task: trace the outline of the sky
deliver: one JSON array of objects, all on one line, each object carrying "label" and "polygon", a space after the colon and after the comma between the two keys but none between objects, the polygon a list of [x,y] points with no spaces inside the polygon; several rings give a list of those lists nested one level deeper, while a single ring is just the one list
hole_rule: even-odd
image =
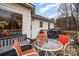
[{"label": "sky", "polygon": [[33,3],[34,6],[35,4],[35,13],[39,15],[43,16],[47,18],[55,18],[56,19],[58,15],[58,12],[59,4],[55,3]]}]

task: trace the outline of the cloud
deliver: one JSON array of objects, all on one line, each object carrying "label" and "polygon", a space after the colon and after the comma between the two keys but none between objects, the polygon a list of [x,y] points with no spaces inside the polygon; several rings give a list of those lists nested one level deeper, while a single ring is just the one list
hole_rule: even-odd
[{"label": "cloud", "polygon": [[44,3],[40,3],[37,5],[41,6],[45,4]]},{"label": "cloud", "polygon": [[57,4],[49,4],[44,7],[40,8],[39,12],[40,14],[44,13],[50,9],[51,7],[55,7],[59,5]]},{"label": "cloud", "polygon": [[49,15],[48,18],[56,18],[58,15],[58,13],[56,13]]}]

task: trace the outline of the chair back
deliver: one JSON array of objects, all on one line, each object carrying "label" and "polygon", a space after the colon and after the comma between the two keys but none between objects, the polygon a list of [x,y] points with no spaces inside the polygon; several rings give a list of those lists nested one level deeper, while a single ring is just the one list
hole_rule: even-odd
[{"label": "chair back", "polygon": [[58,40],[64,44],[62,45],[66,45],[69,41],[69,37],[66,35],[61,35],[63,34],[59,35],[59,36]]},{"label": "chair back", "polygon": [[[68,50],[69,49],[68,45],[71,43],[69,42],[69,36],[68,35],[63,35],[63,34],[59,35],[59,41],[63,43],[64,46],[63,46],[63,49],[64,51],[63,51],[63,54],[64,56],[69,56],[70,54],[67,53],[66,50]],[[68,48],[67,47],[68,47]],[[67,48],[67,49],[66,48]]]},{"label": "chair back", "polygon": [[38,37],[40,39],[45,39],[46,37],[46,35],[44,34],[39,34]]},{"label": "chair back", "polygon": [[21,56],[22,54],[22,50],[19,43],[17,39],[14,41],[14,43],[12,47],[16,50],[17,54]]}]

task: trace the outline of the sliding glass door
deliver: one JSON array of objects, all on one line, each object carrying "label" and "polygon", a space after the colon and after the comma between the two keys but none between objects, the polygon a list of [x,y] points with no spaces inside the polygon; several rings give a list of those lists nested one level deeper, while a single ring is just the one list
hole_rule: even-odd
[{"label": "sliding glass door", "polygon": [[8,10],[0,9],[0,33],[1,35],[4,30],[9,30],[10,34],[17,34],[17,33],[21,34],[22,32],[22,18],[23,18],[22,14],[17,13],[9,11]]}]

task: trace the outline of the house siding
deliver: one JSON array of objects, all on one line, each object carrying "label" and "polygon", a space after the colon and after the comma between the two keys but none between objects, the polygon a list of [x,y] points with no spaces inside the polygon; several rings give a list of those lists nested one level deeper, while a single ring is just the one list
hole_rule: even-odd
[{"label": "house siding", "polygon": [[31,31],[32,35],[32,38],[36,38],[38,33],[40,29],[40,21],[39,21],[36,19],[34,19],[34,22],[32,19],[32,33]]},{"label": "house siding", "polygon": [[[32,30],[31,34],[32,32],[32,37],[33,39],[37,37],[38,34],[41,29],[48,30],[48,24],[49,22],[38,19],[35,19],[35,17],[32,21]],[[50,28],[54,28],[54,24],[52,23],[50,23]],[[43,27],[40,27],[40,21],[44,22],[43,23]]]},{"label": "house siding", "polygon": [[54,28],[54,23],[50,23],[50,29],[53,28]]}]

